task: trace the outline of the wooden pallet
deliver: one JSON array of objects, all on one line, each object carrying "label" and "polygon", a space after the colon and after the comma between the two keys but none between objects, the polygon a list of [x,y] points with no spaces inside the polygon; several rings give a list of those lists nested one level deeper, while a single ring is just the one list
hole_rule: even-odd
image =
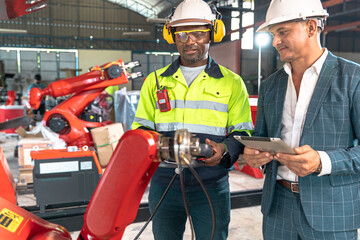
[{"label": "wooden pallet", "polygon": [[34,185],[33,184],[33,169],[29,167],[25,167],[23,168],[19,168],[19,177],[17,185],[20,186]]}]

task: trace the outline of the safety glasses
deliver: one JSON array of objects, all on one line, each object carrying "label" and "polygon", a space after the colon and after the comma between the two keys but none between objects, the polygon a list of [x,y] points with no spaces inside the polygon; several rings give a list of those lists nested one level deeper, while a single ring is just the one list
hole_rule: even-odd
[{"label": "safety glasses", "polygon": [[206,32],[208,32],[211,30],[209,29],[205,29],[203,30],[197,30],[179,31],[175,32],[175,35],[178,40],[183,43],[185,43],[187,42],[189,37],[191,37],[193,41],[195,41],[200,40],[206,36]]}]

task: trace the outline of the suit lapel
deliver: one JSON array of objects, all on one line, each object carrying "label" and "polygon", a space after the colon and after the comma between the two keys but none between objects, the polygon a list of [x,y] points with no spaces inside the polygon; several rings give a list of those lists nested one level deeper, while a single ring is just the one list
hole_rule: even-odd
[{"label": "suit lapel", "polygon": [[316,117],[320,109],[326,95],[330,87],[333,80],[333,76],[337,73],[336,68],[338,64],[337,59],[334,55],[329,52],[321,71],[319,77],[318,81],[314,90],[314,92],[309,105],[304,125],[304,131],[311,128]]},{"label": "suit lapel", "polygon": [[271,131],[270,136],[279,137],[280,137],[281,129],[281,124],[282,120],[283,110],[288,82],[288,76],[283,69],[283,73],[276,83],[278,85],[273,89],[278,89],[278,90],[275,94],[275,96],[270,100],[275,101],[274,118],[274,127]]},{"label": "suit lapel", "polygon": [[[274,99],[276,105],[275,112],[275,119],[274,123],[276,123],[274,130],[270,136],[279,137],[281,136],[282,117],[285,99],[289,77],[283,68],[283,73],[279,79],[278,83],[277,81],[278,86],[274,89],[278,89],[278,91],[273,99]],[[272,181],[276,183],[276,179],[278,166],[279,162],[277,160],[273,160],[272,163],[272,168],[274,172],[276,174],[272,175]]]}]

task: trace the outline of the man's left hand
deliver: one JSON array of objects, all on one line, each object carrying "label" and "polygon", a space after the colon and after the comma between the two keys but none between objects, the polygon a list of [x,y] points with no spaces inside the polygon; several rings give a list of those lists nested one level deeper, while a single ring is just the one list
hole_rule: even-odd
[{"label": "man's left hand", "polygon": [[206,139],[206,144],[208,144],[212,146],[214,154],[209,158],[204,159],[205,166],[215,166],[219,164],[226,150],[225,145],[221,143],[217,143],[208,139]]},{"label": "man's left hand", "polygon": [[297,154],[298,155],[294,155],[282,153],[278,153],[275,155],[275,159],[276,159],[280,162],[288,167],[292,172],[301,177],[304,177],[316,171],[321,161],[318,152],[313,149],[308,145],[304,145],[304,146],[294,148],[294,150]]}]

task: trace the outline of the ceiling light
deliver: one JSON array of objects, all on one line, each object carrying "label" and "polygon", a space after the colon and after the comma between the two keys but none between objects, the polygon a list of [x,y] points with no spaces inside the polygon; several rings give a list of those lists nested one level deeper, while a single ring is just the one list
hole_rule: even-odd
[{"label": "ceiling light", "polygon": [[159,23],[165,23],[170,19],[164,18],[146,18],[146,22]]},{"label": "ceiling light", "polygon": [[139,32],[123,32],[123,34],[121,35],[126,36],[149,36],[151,33],[148,31],[143,31]]},{"label": "ceiling light", "polygon": [[21,29],[6,29],[0,28],[0,33],[15,33],[26,34],[27,32],[27,30]]}]

